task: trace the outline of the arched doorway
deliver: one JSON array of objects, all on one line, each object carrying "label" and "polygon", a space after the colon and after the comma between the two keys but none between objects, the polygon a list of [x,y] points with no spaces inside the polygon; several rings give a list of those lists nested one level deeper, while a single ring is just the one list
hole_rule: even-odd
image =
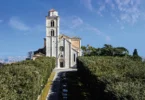
[{"label": "arched doorway", "polygon": [[65,66],[64,60],[62,59],[60,59],[60,68],[64,68]]}]

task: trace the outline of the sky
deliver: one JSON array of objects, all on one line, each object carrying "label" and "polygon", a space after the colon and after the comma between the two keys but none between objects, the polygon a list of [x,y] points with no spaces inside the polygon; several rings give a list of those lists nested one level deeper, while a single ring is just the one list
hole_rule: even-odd
[{"label": "sky", "polygon": [[0,58],[9,57],[14,57],[16,56],[23,57],[27,56],[27,52],[36,50],[43,47],[43,40],[46,35],[46,21],[45,17],[48,15],[48,11],[53,8],[58,11],[60,18],[60,33],[70,36],[79,36],[82,40],[82,45],[86,45],[88,44],[95,47],[103,47],[104,44],[110,44],[115,47],[121,46],[127,48],[131,54],[136,47],[140,56],[145,57],[145,47],[143,44],[145,41],[145,30],[144,32],[145,26],[145,0],[1,0],[0,7]]}]

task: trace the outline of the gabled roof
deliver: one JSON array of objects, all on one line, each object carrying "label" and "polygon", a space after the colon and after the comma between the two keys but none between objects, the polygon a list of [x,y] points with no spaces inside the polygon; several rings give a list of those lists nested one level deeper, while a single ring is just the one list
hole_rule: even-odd
[{"label": "gabled roof", "polygon": [[64,38],[62,39],[66,40],[68,43],[72,44],[71,43],[68,39]]},{"label": "gabled roof", "polygon": [[61,34],[60,33],[59,38],[65,38],[70,39],[70,37],[63,34]]},{"label": "gabled roof", "polygon": [[60,34],[59,38],[64,37],[64,38],[73,39],[81,39],[81,38],[74,36],[76,37],[70,37],[66,35],[62,34]]},{"label": "gabled roof", "polygon": [[82,39],[79,37],[71,37],[71,39]]}]

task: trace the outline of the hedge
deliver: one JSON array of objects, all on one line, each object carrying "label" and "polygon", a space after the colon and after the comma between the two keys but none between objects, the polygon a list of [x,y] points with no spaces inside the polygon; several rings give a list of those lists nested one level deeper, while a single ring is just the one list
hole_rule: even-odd
[{"label": "hedge", "polygon": [[102,100],[145,100],[145,63],[144,63],[140,61],[134,61],[130,59],[123,57],[79,57],[77,60],[78,69],[78,73],[81,78],[81,79],[90,92],[92,99],[93,100],[97,100],[95,99]]},{"label": "hedge", "polygon": [[36,100],[38,96],[41,92],[41,91],[45,85],[49,76],[51,73],[51,72],[55,66],[55,60],[54,58],[46,57],[39,57],[34,61],[32,60],[24,61],[12,64],[3,66],[4,67],[0,68],[0,100]]}]

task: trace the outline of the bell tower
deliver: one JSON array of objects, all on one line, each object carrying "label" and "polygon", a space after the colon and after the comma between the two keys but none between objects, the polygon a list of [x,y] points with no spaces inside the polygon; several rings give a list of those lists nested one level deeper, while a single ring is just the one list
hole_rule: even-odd
[{"label": "bell tower", "polygon": [[[59,48],[58,50],[59,45],[58,40],[59,42],[59,24],[60,18],[59,20],[58,12],[56,10],[52,9],[48,12],[48,15],[46,17],[46,56],[52,57],[56,57],[56,61],[57,63],[58,61],[58,60]],[[56,65],[58,67],[59,67],[58,62]]]}]

